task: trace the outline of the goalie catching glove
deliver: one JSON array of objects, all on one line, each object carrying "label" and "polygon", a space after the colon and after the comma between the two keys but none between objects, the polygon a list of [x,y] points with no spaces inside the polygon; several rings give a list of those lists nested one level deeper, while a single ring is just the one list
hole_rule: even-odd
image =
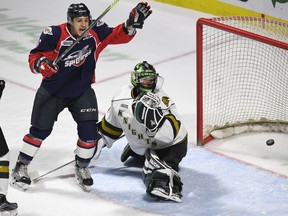
[{"label": "goalie catching glove", "polygon": [[150,10],[150,7],[147,2],[140,2],[136,7],[132,9],[129,15],[129,17],[127,21],[126,22],[126,26],[132,26],[133,28],[137,28],[142,29],[143,27],[144,22],[147,17],[152,13],[152,10]]},{"label": "goalie catching glove", "polygon": [[138,122],[144,125],[149,131],[153,132],[158,129],[159,124],[160,125],[162,118],[163,120],[164,115],[161,108],[159,106],[161,102],[160,98],[156,94],[152,93],[146,93],[138,99],[135,100],[133,106],[132,104],[133,114]]},{"label": "goalie catching glove", "polygon": [[36,59],[34,65],[34,72],[36,73],[40,73],[45,77],[50,77],[58,71],[58,66],[53,64],[53,62],[49,59],[43,56]]}]

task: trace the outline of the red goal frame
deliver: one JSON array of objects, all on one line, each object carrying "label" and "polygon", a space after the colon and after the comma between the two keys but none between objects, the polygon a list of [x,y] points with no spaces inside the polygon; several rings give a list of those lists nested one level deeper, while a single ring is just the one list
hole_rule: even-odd
[{"label": "red goal frame", "polygon": [[197,20],[196,27],[196,70],[197,76],[196,80],[197,84],[197,129],[197,145],[203,145],[214,139],[211,135],[204,137],[203,132],[203,57],[203,26],[209,26],[215,28],[241,36],[247,38],[254,40],[277,47],[288,50],[288,43],[286,43],[251,32],[231,26],[232,25],[227,25],[220,21],[229,20],[234,20],[255,21],[260,22],[264,29],[267,22],[272,23],[274,22],[278,25],[283,25],[283,27],[288,28],[287,24],[273,20],[269,20],[264,18],[256,17],[246,17],[236,16],[234,17],[228,17],[206,18],[201,18]]}]

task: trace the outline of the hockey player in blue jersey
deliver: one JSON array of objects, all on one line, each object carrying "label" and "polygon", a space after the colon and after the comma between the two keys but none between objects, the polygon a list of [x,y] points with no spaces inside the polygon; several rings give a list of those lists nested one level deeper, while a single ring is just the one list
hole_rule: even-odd
[{"label": "hockey player in blue jersey", "polygon": [[11,185],[22,190],[27,190],[31,182],[27,169],[28,166],[35,156],[44,140],[49,136],[52,131],[54,123],[57,120],[58,114],[66,108],[70,111],[74,120],[77,124],[78,140],[77,139],[75,172],[77,183],[86,191],[90,191],[93,183],[88,166],[97,148],[97,142],[100,137],[97,132],[98,111],[96,95],[91,85],[95,80],[95,70],[97,60],[101,51],[110,44],[119,44],[128,43],[135,36],[137,28],[142,28],[145,20],[152,12],[147,2],[142,2],[132,9],[126,22],[120,24],[114,28],[110,27],[104,22],[100,21],[90,30],[84,36],[56,65],[52,62],[59,56],[87,29],[93,20],[89,10],[85,4],[71,4],[68,9],[67,16],[67,22],[62,24],[48,27],[44,29],[41,35],[37,46],[30,51],[29,60],[29,64],[31,71],[35,74],[42,74],[43,78],[40,86],[37,91],[34,102],[31,119],[31,126],[28,134],[24,136],[22,144],[16,165],[11,174]]}]

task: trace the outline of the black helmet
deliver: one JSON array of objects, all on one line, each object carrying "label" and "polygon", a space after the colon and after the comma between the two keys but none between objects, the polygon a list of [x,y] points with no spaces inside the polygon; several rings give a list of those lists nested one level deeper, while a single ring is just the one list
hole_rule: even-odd
[{"label": "black helmet", "polygon": [[80,4],[72,4],[68,7],[67,16],[67,21],[70,25],[73,21],[73,20],[75,17],[88,16],[90,21],[91,21],[92,17],[91,18],[90,12],[87,6],[83,3],[78,3]]}]

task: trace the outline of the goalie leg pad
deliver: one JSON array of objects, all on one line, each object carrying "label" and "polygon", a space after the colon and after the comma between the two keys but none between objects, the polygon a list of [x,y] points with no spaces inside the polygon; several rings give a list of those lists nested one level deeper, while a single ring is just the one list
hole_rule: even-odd
[{"label": "goalie leg pad", "polygon": [[182,187],[182,183],[178,173],[169,167],[165,162],[160,160],[154,151],[148,149],[145,153],[146,158],[145,163],[143,169],[142,177],[143,181],[146,186],[146,193],[153,197],[157,197],[161,199],[171,200],[177,202],[181,202],[182,194],[181,195]]},{"label": "goalie leg pad", "polygon": [[130,143],[127,143],[123,150],[120,158],[121,162],[125,162],[130,156],[137,159],[143,161],[144,163],[145,157],[146,156],[139,155],[134,152],[131,148],[129,144]]}]

